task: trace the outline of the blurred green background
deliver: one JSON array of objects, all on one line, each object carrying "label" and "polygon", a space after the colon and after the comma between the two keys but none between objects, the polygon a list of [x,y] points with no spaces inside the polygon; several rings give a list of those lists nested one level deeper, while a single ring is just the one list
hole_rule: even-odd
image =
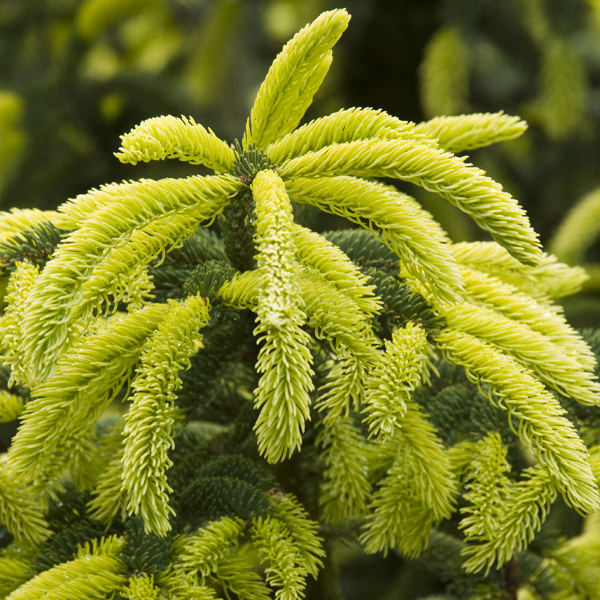
[{"label": "blurred green background", "polygon": [[[122,165],[112,156],[119,146],[119,136],[146,118],[166,114],[191,116],[230,142],[241,136],[255,93],[275,55],[292,34],[324,10],[342,5],[326,0],[0,0],[0,203],[3,211],[15,206],[49,209],[90,188],[122,179],[187,175],[199,169],[176,161],[134,167]],[[469,159],[493,176],[524,205],[545,246],[554,247],[551,239],[570,208],[582,197],[600,186],[600,0],[349,0],[343,3],[352,15],[350,27],[336,47],[333,66],[306,119],[314,118],[348,106],[373,106],[407,120],[418,121],[438,115],[502,110],[523,117],[531,126],[520,140],[474,152]],[[406,185],[457,241],[486,238],[473,222],[443,201]],[[600,325],[600,278],[596,276],[582,295],[565,304],[574,325]],[[571,262],[600,263],[598,236],[600,210],[596,209],[584,247],[568,258]],[[316,224],[317,229],[332,225],[326,221]]]}]

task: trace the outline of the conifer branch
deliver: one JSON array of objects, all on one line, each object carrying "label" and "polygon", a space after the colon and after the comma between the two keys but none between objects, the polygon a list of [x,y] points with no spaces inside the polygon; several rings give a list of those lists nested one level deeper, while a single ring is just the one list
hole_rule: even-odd
[{"label": "conifer branch", "polygon": [[240,274],[236,274],[234,278],[224,283],[218,293],[218,299],[228,306],[239,309],[248,309],[255,310],[257,305],[259,289],[261,284],[262,274],[257,270],[251,270]]},{"label": "conifer branch", "polygon": [[313,389],[311,364],[313,359],[307,347],[310,338],[301,328],[306,318],[302,310],[302,300],[294,275],[297,265],[295,260],[291,208],[283,183],[273,171],[261,171],[253,181],[252,190],[256,203],[256,240],[258,244],[257,265],[263,276],[259,290],[256,309],[258,325],[254,332],[262,344],[255,370],[262,375],[255,396],[255,407],[261,410],[256,426],[259,450],[271,462],[280,461],[300,447],[305,420],[309,417],[310,398],[308,392]]},{"label": "conifer branch", "polygon": [[11,600],[41,600],[45,598],[54,598],[58,600],[101,600],[122,587],[125,582],[125,577],[122,573],[124,565],[117,554],[123,543],[113,538],[108,538],[99,544],[84,547],[75,560],[63,563],[47,571],[41,573],[23,585],[9,596]]},{"label": "conifer branch", "polygon": [[68,200],[59,206],[54,221],[56,226],[60,229],[70,231],[77,229],[82,226],[85,221],[89,219],[96,210],[113,203],[121,197],[125,195],[135,194],[135,191],[140,189],[140,184],[145,183],[147,187],[150,183],[150,180],[142,180],[138,181],[124,181],[120,183],[113,183],[101,185],[99,189],[93,188],[84,193]]},{"label": "conifer branch", "polygon": [[536,266],[542,258],[538,236],[533,230],[525,213],[518,203],[497,184],[478,169],[449,153],[414,140],[365,140],[333,145],[287,162],[279,171],[282,178],[286,181],[300,177],[331,177],[341,173],[361,177],[391,177],[409,181],[436,193],[471,216],[480,227],[488,232],[518,260],[524,264]]},{"label": "conifer branch", "polygon": [[324,393],[319,398],[315,408],[327,411],[326,419],[332,420],[348,414],[351,407],[357,410],[364,394],[364,387],[369,370],[377,358],[377,349],[380,344],[372,329],[370,322],[351,299],[316,273],[300,274],[299,281],[301,295],[305,303],[304,309],[308,318],[308,325],[313,328],[318,339],[326,339],[336,354],[337,362],[328,375],[328,381],[319,391]]},{"label": "conifer branch", "polygon": [[533,330],[525,324],[519,323],[492,310],[464,303],[458,304],[443,312],[449,327],[467,333],[491,344],[513,357],[533,372],[547,385],[574,399],[583,404],[596,405],[600,402],[600,385],[592,372],[582,370],[580,363],[543,335]]},{"label": "conifer branch", "polygon": [[372,329],[370,321],[355,302],[347,295],[340,291],[319,274],[315,272],[298,273],[298,281],[300,294],[304,303],[304,310],[308,318],[308,323],[315,331],[316,336],[320,339],[328,339],[334,352],[346,348],[361,361],[368,362],[375,360],[376,350],[380,344]]},{"label": "conifer branch", "polygon": [[294,496],[290,494],[286,495],[280,494],[272,496],[274,516],[287,526],[291,538],[303,560],[307,572],[316,580],[319,569],[323,567],[322,557],[326,556],[322,546],[323,540],[315,534],[319,526],[316,522],[308,519],[308,515]]},{"label": "conifer branch", "polygon": [[399,270],[399,261],[397,256],[377,238],[372,235],[371,232],[365,229],[358,228],[356,229],[347,229],[324,232],[323,237],[338,246],[350,260],[363,269],[371,267],[390,274],[395,275]]},{"label": "conifer branch", "polygon": [[[299,273],[296,279],[304,305],[303,309],[308,319],[307,324],[313,328],[318,339],[327,339],[338,358],[338,363],[329,375],[330,382],[321,388],[328,391],[318,400],[317,409],[328,408],[328,418],[335,418],[342,414],[347,414],[351,401],[356,407],[363,394],[363,388],[369,366],[376,359],[379,343],[373,332],[369,322],[354,301],[315,272],[311,273]],[[252,308],[256,307],[261,278],[258,272],[247,272],[226,283],[220,290],[219,297],[227,304],[241,308]]]},{"label": "conifer branch", "polygon": [[162,116],[144,121],[138,125],[129,133],[120,137],[122,145],[119,152],[114,155],[123,163],[136,164],[140,161],[146,162],[168,158],[175,158],[195,164],[202,164],[209,168],[219,172],[227,172],[231,170],[234,160],[234,152],[228,145],[217,137],[211,130],[207,130],[191,118],[184,117],[180,119],[170,116]]},{"label": "conifer branch", "polygon": [[111,435],[104,436],[104,443],[107,447],[106,466],[98,478],[96,488],[93,492],[93,497],[88,504],[88,509],[95,519],[106,524],[111,524],[117,515],[124,519],[126,515],[127,497],[126,491],[123,487],[123,458],[125,450],[124,443],[121,432],[116,432]]},{"label": "conifer branch", "polygon": [[333,176],[322,178],[297,178],[285,183],[289,193],[295,201],[312,204],[327,212],[340,215],[360,225],[375,235],[399,257],[406,271],[422,282],[423,286],[442,302],[454,303],[460,296],[462,285],[460,274],[444,240],[404,195],[389,188],[351,177]]},{"label": "conifer branch", "polygon": [[349,414],[351,410],[357,411],[364,398],[365,390],[365,384],[368,378],[369,368],[373,361],[362,359],[350,349],[337,342],[336,361],[328,374],[326,383],[318,389],[321,393],[315,406],[320,411],[326,411],[323,421],[334,421]]},{"label": "conifer branch", "polygon": [[7,423],[18,419],[23,411],[24,405],[22,399],[15,395],[0,389],[0,423]]},{"label": "conifer branch", "polygon": [[531,541],[545,519],[556,496],[555,487],[547,470],[541,467],[534,467],[526,470],[524,479],[510,487],[497,522],[492,524],[490,532],[482,537],[483,543],[466,547],[462,554],[471,557],[463,563],[466,572],[476,572],[483,569],[488,573],[492,565],[501,566],[510,560],[516,552],[520,551]]},{"label": "conifer branch", "polygon": [[557,261],[556,257],[544,253],[538,265],[534,266],[523,265],[516,260],[503,248],[496,243],[488,242],[465,242],[452,245],[451,250],[458,263],[494,276],[507,283],[513,285],[525,293],[537,299],[559,298],[577,293],[588,277],[583,269],[579,267],[570,267]]},{"label": "conifer branch", "polygon": [[527,124],[518,117],[507,115],[502,112],[496,113],[479,113],[456,116],[442,116],[420,123],[415,127],[414,131],[428,135],[437,140],[441,148],[449,152],[456,153],[487,146],[497,143],[514,139],[522,135],[527,130]]},{"label": "conifer branch", "polygon": [[35,575],[30,561],[6,556],[0,557],[0,593],[4,598]]},{"label": "conifer branch", "polygon": [[199,296],[189,296],[184,303],[171,302],[170,309],[144,344],[136,377],[132,384],[134,392],[131,406],[125,417],[126,424],[123,432],[125,443],[122,478],[127,493],[129,514],[141,513],[147,533],[151,532],[162,537],[170,530],[169,513],[174,514],[173,510],[168,504],[168,493],[173,490],[168,486],[165,473],[173,464],[166,453],[174,447],[172,432],[175,421],[174,412],[175,392],[182,384],[177,372],[190,366],[189,356],[196,351],[195,345],[201,338],[200,329],[207,325],[209,308]]},{"label": "conifer branch", "polygon": [[593,372],[596,365],[596,360],[594,354],[576,331],[568,324],[559,307],[538,302],[530,296],[518,290],[515,286],[503,282],[498,278],[462,265],[461,270],[465,286],[465,296],[471,303],[480,304],[528,326],[533,330],[547,337],[554,343],[562,347],[565,352],[575,357],[584,369]]},{"label": "conifer branch", "polygon": [[388,114],[384,111],[367,108],[349,108],[314,120],[309,123],[298,128],[267,148],[267,154],[273,164],[281,164],[299,156],[319,150],[330,145],[372,138],[381,139],[390,139],[417,138],[427,144],[428,131],[422,136],[417,135],[416,129],[413,123],[402,121]]},{"label": "conifer branch", "polygon": [[13,272],[17,267],[17,263],[24,261],[39,267],[43,267],[60,242],[61,235],[59,230],[49,221],[44,221],[20,231],[4,241],[0,241],[0,273]]},{"label": "conifer branch", "polygon": [[20,484],[14,477],[13,473],[3,464],[0,470],[0,522],[17,540],[26,539],[34,543],[39,544],[49,536],[48,524],[44,519],[44,505],[36,497],[35,491]]},{"label": "conifer branch", "polygon": [[129,600],[157,600],[160,588],[154,586],[154,579],[153,575],[140,574],[142,575],[135,575],[129,579],[127,588],[121,590],[121,593]]},{"label": "conifer branch", "polygon": [[305,561],[293,542],[285,525],[276,519],[269,519],[257,518],[253,520],[251,531],[253,545],[257,549],[261,563],[267,564],[265,571],[267,582],[276,589],[275,598],[279,600],[298,600],[304,596],[305,579],[308,574]]},{"label": "conifer branch", "polygon": [[345,10],[335,10],[322,13],[315,21],[301,30],[284,47],[273,63],[257,95],[246,130],[243,143],[245,149],[253,141],[260,148],[265,148],[296,128],[309,105],[316,90],[320,85],[328,69],[330,61],[329,52],[347,27],[350,18]]},{"label": "conifer branch", "polygon": [[321,455],[325,468],[320,491],[319,503],[322,509],[322,518],[332,525],[360,519],[367,514],[367,505],[371,495],[371,484],[368,477],[369,455],[369,447],[357,427],[353,425],[349,417],[340,417],[334,420],[324,420],[317,444],[323,449]]},{"label": "conifer branch", "polygon": [[23,209],[15,208],[11,208],[9,212],[0,211],[0,242],[5,243],[10,240],[17,234],[36,225],[40,225],[49,221],[53,223],[59,214],[55,211],[42,211],[38,209],[31,209],[27,208]]},{"label": "conifer branch", "polygon": [[96,266],[90,277],[81,286],[81,299],[71,317],[72,321],[85,323],[103,308],[105,316],[118,309],[118,302],[126,300],[129,291],[128,285],[121,284],[131,282],[137,274],[143,272],[145,267],[160,256],[181,248],[183,242],[194,230],[203,219],[203,211],[192,211],[191,213],[170,217],[133,232],[127,244],[112,250],[109,257]]},{"label": "conifer branch", "polygon": [[548,473],[552,482],[563,495],[566,501],[574,507],[587,513],[596,510],[600,503],[600,497],[595,479],[591,470],[587,450],[571,424],[563,415],[564,411],[557,402],[535,378],[511,359],[482,341],[468,334],[446,328],[435,336],[436,343],[448,360],[464,367],[469,378],[478,385],[489,384],[501,400],[501,406],[507,409],[510,417],[516,417],[519,422],[517,433],[521,441],[534,455]]},{"label": "conifer branch", "polygon": [[384,303],[384,309],[379,317],[375,319],[377,327],[383,327],[383,331],[392,335],[395,328],[404,326],[410,321],[421,326],[428,335],[442,327],[445,322],[444,318],[437,313],[429,302],[406,281],[400,280],[396,277],[387,275],[379,269],[370,268],[365,271],[369,278],[370,282],[374,283],[378,294]]},{"label": "conifer branch", "polygon": [[11,373],[9,384],[20,383],[30,386],[33,378],[32,365],[24,358],[22,345],[24,336],[23,325],[24,316],[28,306],[28,295],[34,284],[39,274],[38,268],[26,262],[16,264],[16,270],[11,275],[8,283],[6,300],[7,304],[5,314],[0,321],[0,334],[2,341],[2,359],[6,364],[11,365]]},{"label": "conifer branch", "polygon": [[59,443],[71,433],[95,421],[116,395],[127,380],[141,352],[141,345],[165,316],[169,309],[168,305],[154,305],[109,323],[98,335],[89,338],[85,337],[58,361],[54,375],[44,384],[35,388],[33,400],[27,404],[23,417],[23,423],[11,447],[10,460],[15,473],[25,480],[30,480],[39,475]]},{"label": "conifer branch", "polygon": [[202,584],[195,582],[193,577],[182,571],[177,569],[170,569],[162,573],[157,578],[157,583],[167,592],[169,600],[214,600],[215,596],[215,590]]},{"label": "conifer branch", "polygon": [[363,412],[368,414],[365,419],[369,426],[370,435],[383,436],[393,433],[395,427],[400,426],[400,422],[406,411],[406,401],[410,399],[410,394],[420,383],[427,344],[426,334],[423,329],[408,322],[405,328],[395,330],[391,341],[385,340],[385,352],[380,354],[379,360],[375,365],[366,386],[365,408]]},{"label": "conifer branch", "polygon": [[226,558],[232,547],[236,545],[239,537],[245,531],[245,523],[240,519],[233,519],[225,517],[217,521],[211,522],[199,532],[199,535],[183,538],[175,546],[174,553],[176,560],[186,572],[198,577],[205,577],[218,570],[219,561]]},{"label": "conifer branch", "polygon": [[[431,213],[425,210],[415,198],[406,194],[402,194],[404,200],[412,206],[415,211],[419,213],[420,217],[427,222],[428,228],[434,229],[439,237],[449,244],[451,241],[447,233],[443,228],[435,219]],[[384,188],[394,194],[402,193],[393,185],[382,183],[379,184]]]},{"label": "conifer branch", "polygon": [[467,491],[463,498],[471,504],[461,508],[461,513],[466,516],[461,520],[460,527],[464,532],[466,541],[491,539],[498,527],[510,487],[510,481],[506,474],[510,472],[510,467],[506,458],[507,449],[502,445],[501,437],[496,433],[492,433],[487,436],[472,446],[470,460],[464,480]]},{"label": "conifer branch", "polygon": [[113,202],[95,211],[90,219],[64,241],[30,292],[29,308],[23,322],[23,355],[34,367],[37,375],[35,383],[42,383],[53,373],[56,359],[73,341],[73,333],[69,325],[83,283],[90,278],[95,267],[108,251],[127,241],[133,232],[179,212],[198,211],[207,220],[214,219],[240,187],[241,183],[228,176],[192,177],[183,180],[162,180],[158,182],[145,181],[136,184],[135,192],[131,191],[119,202]]},{"label": "conifer branch", "polygon": [[267,587],[260,576],[252,570],[251,566],[248,561],[241,556],[231,553],[226,557],[218,562],[215,574],[211,575],[211,579],[224,588],[236,595],[239,600],[269,600],[271,596]]},{"label": "conifer branch", "polygon": [[320,235],[300,226],[295,226],[293,230],[296,249],[296,255],[299,262],[308,269],[314,269],[341,291],[348,295],[366,315],[377,314],[381,309],[381,303],[373,293],[374,286],[367,286],[368,280],[348,257],[336,246],[325,239]]},{"label": "conifer branch", "polygon": [[97,445],[96,424],[92,422],[75,433],[69,436],[59,447],[60,453],[64,455],[65,463],[65,468],[78,491],[88,491],[94,488],[101,471],[102,467],[96,460]]},{"label": "conifer branch", "polygon": [[422,411],[410,400],[407,404],[407,411],[401,421],[401,429],[397,430],[389,445],[395,449],[393,463],[375,495],[369,508],[372,512],[360,538],[367,553],[385,552],[396,545],[402,554],[415,557],[426,547],[432,526],[451,515],[454,510],[456,483],[448,458],[436,436],[434,428],[426,421]]}]

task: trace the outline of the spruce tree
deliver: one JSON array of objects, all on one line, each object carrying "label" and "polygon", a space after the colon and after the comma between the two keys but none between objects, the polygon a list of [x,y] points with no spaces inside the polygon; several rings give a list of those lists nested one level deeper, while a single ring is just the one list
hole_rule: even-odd
[{"label": "spruce tree", "polygon": [[[148,119],[123,136],[117,158],[128,164],[173,158],[213,169],[214,175],[108,184],[68,201],[56,211],[18,210],[0,214],[2,275],[7,283],[6,306],[0,325],[4,361],[0,413],[3,422],[20,421],[0,470],[0,520],[8,542],[0,554],[0,593],[11,600],[108,598],[169,599],[335,597],[335,570],[329,549],[339,536],[358,541],[366,554],[394,552],[437,569],[447,598],[501,598],[503,593],[526,598],[591,597],[597,594],[600,492],[598,333],[573,331],[553,300],[577,292],[586,278],[583,269],[565,265],[543,251],[523,209],[502,187],[456,153],[518,137],[527,129],[524,121],[500,113],[441,117],[417,125],[369,108],[351,108],[298,126],[332,63],[332,50],[351,18],[344,10],[332,10],[301,30],[279,53],[259,90],[242,140],[229,145],[191,118],[166,116]],[[452,244],[443,230],[414,199],[387,183],[393,178],[431,190],[469,215],[495,241]],[[581,536],[540,544],[538,535],[557,497],[588,519]],[[318,235],[306,226],[313,211],[341,216],[357,227]]]}]

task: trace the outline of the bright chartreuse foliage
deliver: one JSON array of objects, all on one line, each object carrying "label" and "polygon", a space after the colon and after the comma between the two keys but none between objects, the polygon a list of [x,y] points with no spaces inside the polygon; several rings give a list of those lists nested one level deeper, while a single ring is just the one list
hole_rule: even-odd
[{"label": "bright chartreuse foliage", "polygon": [[[165,471],[172,465],[167,453],[173,447],[172,430],[176,422],[175,407],[175,391],[182,385],[177,372],[189,366],[189,356],[195,352],[195,342],[201,339],[199,330],[207,325],[209,312],[203,300],[198,296],[190,295],[186,301],[180,304],[171,301],[173,307],[144,344],[136,378],[131,385],[134,390],[130,411],[126,414],[123,434],[125,441],[125,451],[122,459],[123,467],[123,481],[128,497],[128,510],[135,513],[139,511],[151,530],[163,535],[167,532],[168,514],[174,510],[168,506],[168,492],[172,491],[166,481]],[[148,454],[148,446],[154,449]]]},{"label": "bright chartreuse foliage", "polygon": [[310,337],[302,328],[307,319],[301,309],[299,287],[292,276],[298,268],[294,255],[292,208],[283,183],[271,169],[257,173],[251,188],[255,203],[255,237],[257,244],[257,267],[263,276],[258,295],[256,308],[258,325],[254,332],[262,344],[256,367],[261,376],[256,392],[255,405],[261,412],[256,424],[259,451],[271,462],[279,461],[301,446],[301,434],[304,430],[304,422],[309,416],[310,397],[308,392],[312,390],[312,357],[308,348]]},{"label": "bright chartreuse foliage", "polygon": [[550,244],[552,252],[561,260],[570,265],[583,265],[590,277],[585,285],[586,290],[595,291],[600,289],[600,265],[595,261],[586,260],[587,251],[600,236],[600,189],[596,188],[579,200],[566,216],[558,228]]},{"label": "bright chartreuse foliage", "polygon": [[[524,211],[502,186],[453,153],[511,139],[525,132],[524,121],[501,113],[443,117],[415,125],[374,109],[350,108],[297,127],[332,62],[332,49],[351,19],[345,10],[331,10],[300,31],[279,53],[258,93],[241,143],[228,144],[191,118],[166,116],[146,120],[124,136],[117,156],[123,163],[175,159],[214,170],[213,175],[114,183],[75,197],[51,213],[22,210],[0,215],[0,276],[8,283],[1,323],[0,422],[21,421],[8,452],[0,462],[0,523],[11,540],[0,552],[0,597],[23,600],[105,598],[167,600],[335,598],[333,540],[352,537],[368,554],[395,552],[411,560],[435,551],[461,563],[446,579],[467,598],[500,597],[505,576],[540,531],[557,495],[583,515],[600,512],[600,437],[597,333],[573,331],[553,299],[577,292],[586,274],[544,253]],[[452,244],[443,229],[412,197],[377,178],[395,178],[431,190],[466,213],[496,241]],[[577,539],[557,542],[547,559],[546,577],[562,590],[584,590],[597,562]],[[302,217],[309,206],[344,218],[357,227],[322,235],[308,228]],[[528,568],[524,559],[522,594],[538,594],[539,572]],[[583,540],[598,545],[596,517],[590,516]],[[92,36],[94,29],[84,16],[79,25]],[[114,10],[136,10],[131,1]]]},{"label": "bright chartreuse foliage", "polygon": [[426,334],[423,329],[408,322],[405,328],[399,328],[395,330],[391,341],[385,340],[385,352],[380,355],[380,360],[374,367],[366,387],[364,412],[369,413],[367,419],[371,435],[375,434],[384,436],[393,432],[396,425],[400,428],[407,409],[406,404],[412,391],[418,387],[424,368],[425,354],[428,347]]}]

